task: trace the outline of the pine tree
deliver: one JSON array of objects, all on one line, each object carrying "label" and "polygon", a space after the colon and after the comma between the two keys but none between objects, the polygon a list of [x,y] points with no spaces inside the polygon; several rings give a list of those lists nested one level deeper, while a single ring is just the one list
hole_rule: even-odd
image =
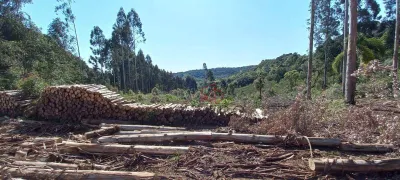
[{"label": "pine tree", "polygon": [[346,103],[351,104],[355,104],[355,99],[356,81],[356,77],[352,76],[352,75],[356,69],[356,63],[357,33],[357,0],[350,0],[350,31],[348,41],[347,64],[346,77],[346,87],[345,91]]}]

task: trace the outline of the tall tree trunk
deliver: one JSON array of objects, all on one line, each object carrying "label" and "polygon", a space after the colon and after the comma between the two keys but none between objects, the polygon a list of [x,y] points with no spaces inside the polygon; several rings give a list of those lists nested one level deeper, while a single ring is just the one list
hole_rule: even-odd
[{"label": "tall tree trunk", "polygon": [[144,80],[143,76],[144,78],[143,69],[142,71],[143,67],[142,66],[140,70],[141,74],[141,91],[144,92],[145,90],[144,83],[143,79]]},{"label": "tall tree trunk", "polygon": [[348,0],[345,0],[344,8],[345,10],[344,20],[343,24],[344,24],[343,34],[344,38],[343,45],[343,50],[344,54],[343,58],[342,75],[342,88],[343,94],[345,94],[346,80],[346,76],[347,58],[347,49],[348,33],[349,28],[347,27],[349,26],[348,21],[349,8],[349,4]]},{"label": "tall tree trunk", "polygon": [[329,46],[328,45],[330,37],[329,36],[330,20],[331,20],[330,16],[331,16],[330,12],[331,6],[331,1],[329,0],[328,3],[327,8],[328,6],[327,12],[328,10],[328,17],[326,18],[325,27],[326,28],[325,39],[324,58],[324,76],[322,89],[326,89],[327,85],[327,69],[329,49],[328,50]]},{"label": "tall tree trunk", "polygon": [[350,0],[350,32],[348,40],[348,47],[347,58],[348,62],[347,63],[346,84],[345,93],[346,103],[355,105],[355,99],[356,81],[356,77],[352,75],[356,69],[356,52],[357,30],[357,0]]},{"label": "tall tree trunk", "polygon": [[311,100],[311,89],[312,71],[313,48],[313,44],[314,26],[315,6],[315,4],[314,0],[311,0],[311,11],[310,28],[309,45],[309,53],[308,66],[307,83],[307,99]]},{"label": "tall tree trunk", "polygon": [[399,30],[400,22],[400,0],[396,0],[396,18],[395,37],[394,49],[393,60],[393,94],[394,98],[397,98],[399,94],[398,93],[398,87],[399,89],[398,82],[398,58],[399,38],[400,28]]},{"label": "tall tree trunk", "polygon": [[[75,21],[73,18],[72,21],[74,28],[75,35],[78,52],[78,55],[81,60],[80,50],[78,38],[78,35],[77,34]],[[69,8],[72,10],[71,1],[68,1]]]}]

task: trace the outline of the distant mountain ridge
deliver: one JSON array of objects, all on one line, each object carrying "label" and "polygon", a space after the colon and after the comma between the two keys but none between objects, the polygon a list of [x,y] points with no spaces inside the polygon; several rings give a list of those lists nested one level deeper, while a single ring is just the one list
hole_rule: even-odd
[{"label": "distant mountain ridge", "polygon": [[[234,67],[227,67],[213,68],[209,69],[213,72],[215,78],[217,79],[221,78],[225,78],[237,73],[242,72],[253,70],[256,66],[254,65],[250,65],[252,66]],[[195,78],[196,79],[203,79],[205,78],[205,74],[204,69],[197,69],[195,70],[191,70],[183,72],[180,72],[174,73],[174,75],[182,78],[186,76],[191,76]]]}]

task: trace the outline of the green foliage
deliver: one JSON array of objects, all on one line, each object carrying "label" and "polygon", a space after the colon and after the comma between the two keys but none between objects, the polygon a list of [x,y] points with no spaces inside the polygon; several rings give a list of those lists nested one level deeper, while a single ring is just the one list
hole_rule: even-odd
[{"label": "green foliage", "polygon": [[233,99],[231,98],[226,98],[222,100],[217,104],[219,107],[228,108],[232,103],[233,105]]},{"label": "green foliage", "polygon": [[341,52],[340,54],[336,56],[332,64],[332,68],[335,73],[339,73],[339,71],[341,64],[343,61],[344,56],[344,52]]},{"label": "green foliage", "polygon": [[151,94],[155,96],[160,94],[160,90],[156,87],[155,87],[151,90]]},{"label": "green foliage", "polygon": [[28,97],[29,96],[36,97],[40,96],[41,93],[47,85],[44,81],[44,80],[37,76],[37,75],[32,74],[27,77],[19,80],[18,84],[18,88],[22,90],[23,94]]},{"label": "green foliage", "polygon": [[289,71],[284,74],[284,79],[289,82],[290,88],[291,89],[295,87],[299,81],[300,77],[300,73],[298,71],[294,70],[290,71]]}]

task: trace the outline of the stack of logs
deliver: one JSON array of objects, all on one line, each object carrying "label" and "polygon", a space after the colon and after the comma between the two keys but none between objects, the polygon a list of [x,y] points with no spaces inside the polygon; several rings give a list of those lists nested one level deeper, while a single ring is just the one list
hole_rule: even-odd
[{"label": "stack of logs", "polygon": [[53,86],[46,88],[43,92],[38,104],[38,116],[50,120],[56,119],[63,120],[73,120],[78,121],[87,118],[114,118],[116,114],[115,109],[118,109],[118,105],[125,102],[120,95],[107,89],[106,86],[100,85],[73,85],[69,86]]},{"label": "stack of logs", "polygon": [[233,113],[223,113],[210,107],[194,108],[190,106],[178,104],[173,104],[161,105],[157,104],[153,105],[146,105],[128,102],[126,101],[118,94],[109,90],[104,85],[73,85],[69,86],[53,86],[45,89],[38,104],[38,117],[50,120],[67,120],[80,121],[84,119],[112,119],[130,121],[141,124],[168,125],[190,126],[203,125],[227,125],[229,121],[230,117]]},{"label": "stack of logs", "polygon": [[8,91],[0,91],[0,116],[4,115],[13,117],[21,115],[29,106],[32,100],[31,98],[25,98],[20,90],[10,90]]}]

